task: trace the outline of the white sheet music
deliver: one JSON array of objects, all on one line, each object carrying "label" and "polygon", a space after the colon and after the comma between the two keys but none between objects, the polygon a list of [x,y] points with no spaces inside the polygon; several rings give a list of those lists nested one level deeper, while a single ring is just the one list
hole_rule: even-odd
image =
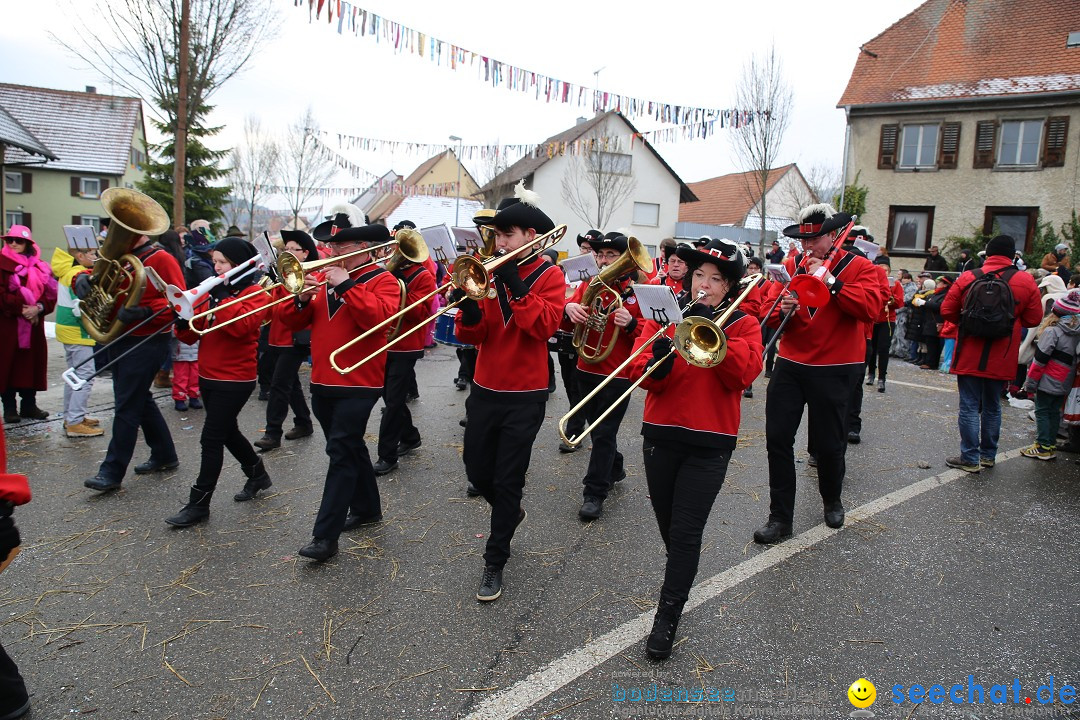
[{"label": "white sheet music", "polygon": [[642,317],[646,319],[652,319],[661,324],[670,322],[675,323],[679,322],[683,319],[681,310],[671,287],[664,285],[653,285],[638,283],[633,286],[633,291],[638,301]]},{"label": "white sheet music", "polygon": [[778,264],[768,263],[765,267],[765,271],[770,277],[772,279],[779,282],[786,283],[790,281],[790,276],[786,268],[783,264]]},{"label": "white sheet music", "polygon": [[457,256],[456,245],[453,235],[449,226],[446,223],[421,229],[420,232],[426,242],[431,256],[436,262],[441,262],[448,267]]},{"label": "white sheet music", "polygon": [[462,227],[457,226],[450,228],[452,233],[457,247],[464,247],[467,254],[473,254],[479,250],[483,249],[483,241],[478,230],[474,227]]},{"label": "white sheet music", "polygon": [[857,237],[853,242],[853,245],[864,253],[871,262],[880,254],[881,247],[877,244]]},{"label": "white sheet music", "polygon": [[86,250],[91,249],[95,250],[99,248],[99,238],[93,227],[89,225],[63,225],[63,231],[67,239],[68,247],[70,249]]},{"label": "white sheet music", "polygon": [[600,272],[594,256],[591,252],[566,258],[559,263],[565,274],[568,281],[573,282],[585,281],[595,276]]}]

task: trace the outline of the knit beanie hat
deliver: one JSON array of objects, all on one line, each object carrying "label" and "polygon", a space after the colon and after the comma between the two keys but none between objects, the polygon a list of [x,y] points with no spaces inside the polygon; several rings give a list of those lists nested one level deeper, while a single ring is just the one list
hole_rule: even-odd
[{"label": "knit beanie hat", "polygon": [[933,291],[936,287],[936,282],[932,279],[928,278],[923,280],[922,287],[922,291]]},{"label": "knit beanie hat", "polygon": [[234,237],[226,237],[220,241],[214,246],[213,250],[220,252],[235,266],[239,265],[256,255],[257,251],[253,245],[245,240]]},{"label": "knit beanie hat", "polygon": [[992,239],[987,243],[985,251],[987,257],[998,255],[1012,258],[1015,254],[1015,241],[1011,236],[1005,235],[998,235]]},{"label": "knit beanie hat", "polygon": [[1054,304],[1052,310],[1056,316],[1064,316],[1074,314],[1080,314],[1080,290],[1074,289],[1065,295],[1057,299]]}]

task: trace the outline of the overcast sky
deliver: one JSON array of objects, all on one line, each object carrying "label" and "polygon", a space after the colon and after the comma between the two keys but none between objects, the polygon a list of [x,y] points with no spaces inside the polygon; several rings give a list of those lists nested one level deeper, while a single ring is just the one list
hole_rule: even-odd
[{"label": "overcast sky", "polygon": [[[862,45],[920,4],[919,0],[838,0],[680,1],[657,3],[633,11],[628,3],[562,0],[525,3],[418,0],[372,0],[359,6],[440,39],[513,65],[591,88],[598,68],[600,89],[631,96],[707,108],[732,107],[735,81],[746,58],[775,44],[796,97],[779,164],[795,161],[806,171],[816,165],[840,166],[844,137],[844,115],[836,107]],[[293,0],[272,0],[281,24],[276,38],[261,48],[242,74],[228,82],[209,100],[215,107],[209,122],[225,127],[211,145],[226,148],[239,143],[245,114],[259,116],[265,125],[282,132],[310,105],[323,130],[363,137],[438,144],[457,134],[465,144],[536,143],[573,125],[577,117],[590,114],[587,108],[535,100],[532,95],[486,86],[471,69],[451,70],[410,54],[395,54],[389,46],[347,33],[340,35],[325,20],[309,23],[307,7],[294,7]],[[95,85],[100,93],[119,92],[106,75],[89,68],[48,34],[94,43],[93,13],[83,19],[89,27],[80,31],[67,0],[41,0],[17,3],[7,0],[0,25],[0,81],[73,90]],[[725,129],[709,139],[657,144],[656,148],[686,183],[740,170]],[[426,156],[342,150],[349,160],[373,173],[410,173]],[[630,118],[642,132],[661,127],[649,118]],[[339,186],[363,185],[342,172],[334,182]],[[77,13],[87,13],[98,0],[77,0]],[[471,172],[485,180],[480,162],[465,161]]]}]

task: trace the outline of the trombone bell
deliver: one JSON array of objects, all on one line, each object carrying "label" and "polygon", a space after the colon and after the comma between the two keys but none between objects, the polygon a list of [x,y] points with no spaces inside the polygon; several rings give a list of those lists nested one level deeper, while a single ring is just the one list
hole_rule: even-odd
[{"label": "trombone bell", "polygon": [[697,316],[691,316],[680,322],[675,331],[674,348],[683,359],[690,364],[700,368],[710,368],[720,364],[726,356],[727,350],[726,336],[718,325],[709,319]]}]

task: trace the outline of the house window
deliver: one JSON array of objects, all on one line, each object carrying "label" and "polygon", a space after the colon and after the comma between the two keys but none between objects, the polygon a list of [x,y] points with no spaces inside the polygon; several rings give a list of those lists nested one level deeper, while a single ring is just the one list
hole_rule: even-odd
[{"label": "house window", "polygon": [[81,216],[79,224],[84,225],[88,225],[93,227],[95,232],[96,233],[100,231],[100,218],[97,216]]},{"label": "house window", "polygon": [[890,252],[895,251],[902,253],[927,253],[931,243],[934,212],[934,206],[890,206],[888,232],[888,248]]},{"label": "house window", "polygon": [[632,224],[637,225],[655,227],[659,226],[659,216],[660,204],[648,203],[634,202]]},{"label": "house window", "polygon": [[5,172],[4,175],[5,187],[5,191],[11,193],[23,193],[23,174],[19,172]]},{"label": "house window", "polygon": [[939,129],[938,124],[926,124],[924,125],[907,125],[903,127],[900,161],[899,165],[903,168],[931,168],[935,167],[937,160]]},{"label": "house window", "polygon": [[84,197],[99,197],[101,192],[100,180],[96,178],[80,178],[80,195]]},{"label": "house window", "polygon": [[15,225],[25,225],[22,211],[5,211],[5,230]]},{"label": "house window", "polygon": [[1039,154],[1042,130],[1045,121],[1039,120],[1005,121],[1001,122],[1001,140],[998,158],[998,165],[1007,166],[1037,166],[1039,162]]},{"label": "house window", "polygon": [[593,153],[592,158],[594,168],[596,167],[596,163],[599,162],[599,172],[623,175],[630,175],[632,167],[632,156],[628,154],[620,154],[604,152]]},{"label": "house window", "polygon": [[1015,207],[991,206],[985,208],[983,231],[984,235],[991,236],[1000,234],[1012,236],[1018,248],[1022,248],[1025,253],[1030,251],[1036,224],[1038,219],[1039,207]]}]

